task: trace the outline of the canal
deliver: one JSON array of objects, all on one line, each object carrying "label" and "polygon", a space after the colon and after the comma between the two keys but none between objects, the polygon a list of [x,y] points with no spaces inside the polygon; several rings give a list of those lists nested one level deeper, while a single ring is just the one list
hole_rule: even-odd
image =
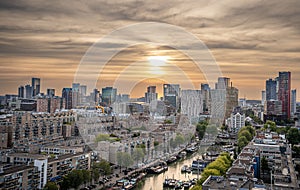
[{"label": "canal", "polygon": [[145,178],[144,184],[142,188],[140,189],[145,190],[162,190],[163,188],[163,183],[166,177],[167,178],[173,178],[183,180],[187,180],[195,178],[201,177],[200,173],[198,177],[198,172],[188,173],[182,173],[181,170],[182,166],[186,165],[190,166],[192,163],[192,161],[200,157],[204,152],[203,148],[201,151],[199,148],[199,150],[191,155],[187,155],[187,157],[183,159],[181,159],[170,165],[169,164],[168,170],[160,174],[156,175],[151,175]]}]

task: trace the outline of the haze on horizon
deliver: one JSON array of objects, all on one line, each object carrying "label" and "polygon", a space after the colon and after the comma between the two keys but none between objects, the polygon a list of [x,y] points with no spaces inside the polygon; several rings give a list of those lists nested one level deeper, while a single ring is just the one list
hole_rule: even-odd
[{"label": "haze on horizon", "polygon": [[[221,1],[213,0],[198,1],[192,0],[185,1],[173,0],[166,0],[162,2],[157,2],[138,0],[112,1],[73,1],[69,0],[59,1],[11,0],[13,1],[0,1],[0,90],[0,94],[16,94],[18,86],[29,84],[32,77],[40,77],[43,93],[48,88],[55,88],[58,95],[63,87],[71,87],[77,67],[82,57],[91,45],[102,37],[119,28],[131,24],[143,22],[163,22],[181,27],[195,35],[207,45],[221,69],[224,76],[229,77],[235,86],[239,89],[240,97],[246,96],[247,99],[260,99],[262,91],[265,87],[265,80],[276,77],[279,71],[292,71],[292,89],[300,89],[300,4],[299,0],[277,1],[266,1],[254,0],[245,2],[228,0]],[[107,81],[99,81],[99,88],[111,84],[110,77],[114,78],[117,70],[122,63],[140,61],[143,57],[152,56],[153,48],[146,47],[142,49],[133,47],[112,59],[117,66],[106,69]],[[170,56],[170,60],[179,65],[192,65],[192,61],[179,52],[166,47],[156,47],[155,52],[162,56]],[[191,67],[186,69],[187,76],[197,76],[193,81],[198,88],[201,82],[205,82],[205,78]],[[169,67],[164,67],[163,72],[170,73],[177,71]],[[146,86],[137,91],[146,92]],[[300,101],[300,93],[297,93],[297,100]]]}]

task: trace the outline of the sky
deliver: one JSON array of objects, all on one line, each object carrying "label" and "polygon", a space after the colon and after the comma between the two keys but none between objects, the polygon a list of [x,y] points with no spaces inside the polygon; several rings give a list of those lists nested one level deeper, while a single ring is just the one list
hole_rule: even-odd
[{"label": "sky", "polygon": [[[0,2],[0,95],[17,93],[18,86],[30,84],[32,77],[40,77],[43,93],[48,88],[55,88],[59,95],[62,88],[71,86],[82,58],[92,45],[104,36],[118,29],[129,25],[147,22],[158,22],[177,26],[194,35],[207,46],[221,70],[223,76],[231,78],[233,85],[239,89],[239,95],[248,99],[261,99],[261,92],[265,87],[265,80],[276,77],[279,71],[292,71],[292,89],[298,89],[297,100],[300,100],[300,0],[270,1],[252,0],[248,1],[216,0],[190,0],[184,1],[178,0],[150,1],[139,0],[109,1],[96,0],[84,1],[65,0],[63,1],[12,0]],[[141,75],[152,80],[145,80],[140,77],[133,89],[126,89],[136,96],[144,95],[147,85],[157,84],[165,82],[178,83],[189,81],[195,87],[199,87],[200,83],[205,82],[205,74],[197,69],[191,58],[178,50],[168,46],[164,47],[142,44],[126,48],[110,59],[109,63],[102,72],[103,74],[96,84],[98,88],[108,85],[116,84],[115,80],[137,80],[136,76]],[[118,42],[112,41],[107,43],[108,48],[113,48]],[[184,43],[184,39],[179,36],[177,40]],[[189,83],[181,85],[189,89]],[[162,56],[151,60],[151,56]],[[126,93],[124,88],[120,93]],[[148,33],[152,32],[150,27]]]}]

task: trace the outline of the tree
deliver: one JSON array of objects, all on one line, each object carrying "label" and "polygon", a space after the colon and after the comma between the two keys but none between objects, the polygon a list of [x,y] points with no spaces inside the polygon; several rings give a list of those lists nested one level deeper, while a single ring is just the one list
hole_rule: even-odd
[{"label": "tree", "polygon": [[276,125],[276,123],[272,121],[269,120],[268,119],[264,125],[264,129],[268,129],[273,132],[275,132],[277,128]]},{"label": "tree", "polygon": [[244,138],[245,136],[248,141],[251,141],[253,137],[252,136],[248,130],[243,130],[238,133],[238,138],[242,137],[243,136]]},{"label": "tree", "polygon": [[248,143],[249,142],[246,137],[242,136],[239,138],[238,139],[238,152],[240,152]]},{"label": "tree", "polygon": [[292,146],[299,143],[300,141],[300,133],[298,129],[296,128],[290,128],[287,134],[287,138],[290,144],[292,144]]},{"label": "tree", "polygon": [[204,137],[206,129],[208,125],[209,124],[205,121],[201,121],[203,122],[199,122],[196,127],[196,132],[197,130],[198,134],[200,140]]},{"label": "tree", "polygon": [[58,188],[56,184],[56,183],[48,181],[44,187],[43,190],[58,190]]},{"label": "tree", "polygon": [[105,160],[101,160],[99,163],[95,163],[93,167],[94,168],[98,170],[98,171],[101,170],[102,170],[104,175],[109,175],[111,174],[111,170],[110,163]]},{"label": "tree", "polygon": [[204,168],[206,169],[201,173],[201,177],[200,180],[197,181],[197,185],[202,185],[203,182],[211,175],[216,176],[220,176],[221,174],[219,170],[215,169],[208,169]]}]

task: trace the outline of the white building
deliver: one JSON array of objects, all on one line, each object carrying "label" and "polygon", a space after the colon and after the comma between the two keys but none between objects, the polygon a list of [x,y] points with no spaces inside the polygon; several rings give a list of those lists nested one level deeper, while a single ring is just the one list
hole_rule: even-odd
[{"label": "white building", "polygon": [[226,120],[226,122],[229,128],[232,132],[238,132],[244,125],[245,127],[245,114],[238,110],[236,110],[231,113],[231,117]]},{"label": "white building", "polygon": [[182,90],[181,93],[181,113],[184,114],[185,114],[191,119],[195,117],[199,117],[202,112],[203,114],[203,98],[200,90]]}]

